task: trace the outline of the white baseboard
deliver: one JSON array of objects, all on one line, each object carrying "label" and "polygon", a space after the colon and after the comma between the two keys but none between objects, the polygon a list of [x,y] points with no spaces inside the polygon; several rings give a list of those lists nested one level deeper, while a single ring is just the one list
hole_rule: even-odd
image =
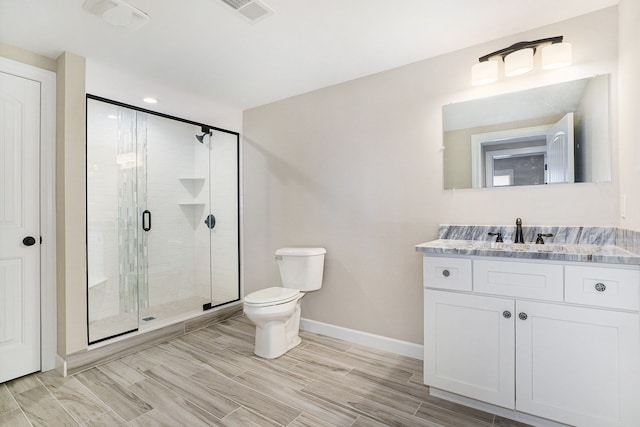
[{"label": "white baseboard", "polygon": [[423,359],[423,346],[417,344],[377,335],[307,319],[301,318],[300,323],[300,329],[358,344],[410,357],[421,360]]}]

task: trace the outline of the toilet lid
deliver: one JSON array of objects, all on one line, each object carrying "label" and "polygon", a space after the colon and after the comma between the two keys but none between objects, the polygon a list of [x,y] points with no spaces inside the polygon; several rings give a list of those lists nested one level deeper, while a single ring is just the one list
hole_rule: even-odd
[{"label": "toilet lid", "polygon": [[271,287],[257,291],[245,296],[244,303],[256,305],[259,304],[261,305],[266,304],[281,304],[293,300],[300,295],[300,290],[280,287]]}]

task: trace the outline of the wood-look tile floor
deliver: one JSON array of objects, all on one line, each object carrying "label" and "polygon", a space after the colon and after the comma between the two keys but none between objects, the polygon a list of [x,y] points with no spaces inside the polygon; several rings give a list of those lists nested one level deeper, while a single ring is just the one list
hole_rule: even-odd
[{"label": "wood-look tile floor", "polygon": [[422,362],[417,360],[302,331],[303,343],[276,360],[262,360],[253,354],[254,327],[246,318],[237,317],[142,351],[65,378],[53,371],[26,376],[0,385],[0,426],[288,426],[292,427],[333,426],[373,427],[380,426],[493,426],[512,427],[524,425],[484,412],[468,408],[430,396],[427,387],[422,384]]}]

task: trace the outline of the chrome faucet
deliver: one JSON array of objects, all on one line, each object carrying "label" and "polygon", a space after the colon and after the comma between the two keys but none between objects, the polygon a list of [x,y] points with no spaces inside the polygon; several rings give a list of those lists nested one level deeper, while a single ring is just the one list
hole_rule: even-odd
[{"label": "chrome faucet", "polygon": [[514,239],[514,243],[524,243],[524,239],[522,227],[522,219],[517,217],[516,222],[516,231]]}]

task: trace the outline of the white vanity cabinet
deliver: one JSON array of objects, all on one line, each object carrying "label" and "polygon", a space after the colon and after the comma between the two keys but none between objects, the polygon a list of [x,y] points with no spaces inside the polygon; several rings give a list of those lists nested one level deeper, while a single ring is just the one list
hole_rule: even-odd
[{"label": "white vanity cabinet", "polygon": [[425,300],[424,383],[430,386],[507,408],[513,408],[515,400],[515,353],[515,325],[512,319],[504,319],[503,312],[513,313],[515,306],[514,300],[425,289]]},{"label": "white vanity cabinet", "polygon": [[[424,259],[425,310],[424,381],[430,387],[511,410],[540,417],[538,425],[545,425],[545,419],[574,426],[640,426],[640,412],[637,400],[640,395],[640,319],[638,303],[640,292],[640,271],[637,266],[563,264],[559,262],[520,260],[516,261],[469,257],[444,257],[426,255]],[[461,274],[468,283],[461,285]]]}]

